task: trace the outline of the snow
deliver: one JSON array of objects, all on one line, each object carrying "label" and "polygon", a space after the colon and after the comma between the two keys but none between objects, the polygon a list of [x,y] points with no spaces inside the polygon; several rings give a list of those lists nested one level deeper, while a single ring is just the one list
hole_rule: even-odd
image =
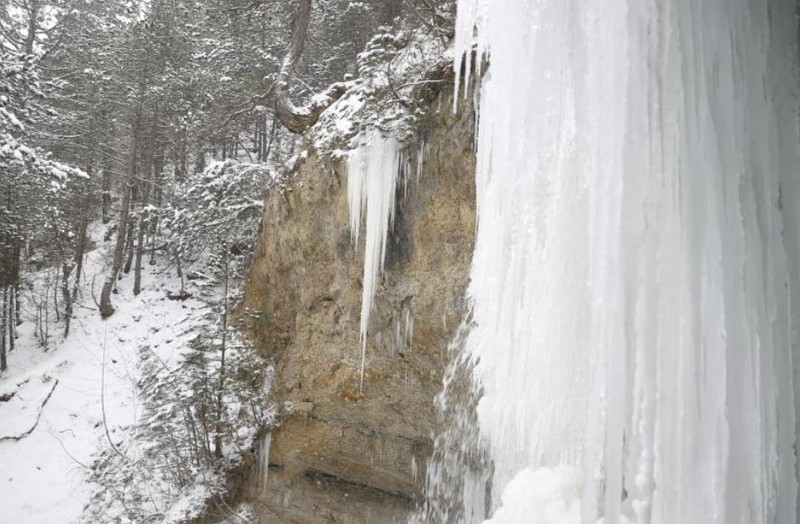
[{"label": "snow", "polygon": [[539,524],[580,524],[580,472],[563,466],[562,468],[543,468],[536,471],[525,469],[518,473],[506,487],[502,496],[502,506],[486,524],[513,524],[519,522],[535,522]]},{"label": "snow", "polygon": [[347,161],[348,185],[347,189],[353,246],[358,245],[362,217],[363,213],[366,228],[364,265],[360,327],[361,364],[360,369],[360,387],[363,388],[363,380],[366,357],[366,339],[369,326],[369,320],[379,276],[383,269],[386,251],[388,233],[393,224],[395,209],[395,197],[400,164],[400,147],[396,138],[387,138],[374,131],[368,138],[358,138],[359,146],[349,154]]},{"label": "snow", "polygon": [[[9,370],[0,377],[0,396],[13,392],[14,396],[9,402],[0,402],[0,468],[2,487],[0,491],[0,524],[50,524],[76,522],[94,490],[88,482],[88,468],[92,465],[95,454],[108,445],[105,429],[116,446],[132,438],[135,424],[140,414],[136,400],[137,348],[146,342],[167,358],[188,342],[187,330],[200,316],[201,303],[190,299],[180,303],[166,299],[166,290],[178,290],[179,284],[173,271],[159,266],[145,266],[143,280],[147,284],[138,298],[131,295],[132,278],[119,281],[119,295],[113,295],[117,312],[105,321],[100,321],[90,290],[92,279],[100,283],[104,268],[102,231],[96,227],[91,235],[102,247],[87,254],[83,291],[77,302],[70,336],[65,340],[55,333],[63,324],[54,324],[51,329],[55,342],[47,353],[39,347],[33,333],[33,322],[27,321],[21,325],[17,347],[9,356]],[[41,418],[33,432],[17,441],[5,440],[1,437],[20,435],[32,427],[41,408]],[[52,396],[42,409],[42,401],[57,380]]]},{"label": "snow", "polygon": [[447,63],[446,50],[442,40],[425,27],[410,32],[388,33],[378,33],[368,42],[363,52],[358,55],[359,74],[356,79],[347,82],[348,90],[323,112],[318,123],[310,129],[310,138],[316,153],[334,158],[346,158],[347,146],[357,135],[376,130],[388,131],[403,142],[411,142],[415,137],[415,124],[424,112],[418,109],[412,92],[429,73]]},{"label": "snow", "polygon": [[23,377],[19,377],[16,383],[6,385],[0,392],[0,397],[10,398],[4,402],[3,407],[17,414],[17,416],[4,421],[3,428],[0,429],[0,441],[14,439],[36,426],[41,410],[41,406],[47,401],[50,394],[58,384],[49,374],[41,374],[36,373]]},{"label": "snow", "polygon": [[197,510],[204,507],[205,502],[209,499],[210,494],[206,486],[201,484],[193,486],[188,494],[182,497],[168,509],[160,524],[181,524],[190,519],[199,517]]},{"label": "snow", "polygon": [[[480,89],[477,183],[478,231],[469,290],[474,324],[464,347],[475,363],[476,388],[484,392],[478,407],[479,429],[493,462],[493,522],[636,522],[640,524],[794,522],[797,503],[796,416],[797,353],[800,349],[800,195],[796,84],[796,25],[792,2],[607,0],[526,1],[459,0],[455,57],[470,53],[474,44],[491,58]],[[568,482],[556,468],[572,472]]]}]

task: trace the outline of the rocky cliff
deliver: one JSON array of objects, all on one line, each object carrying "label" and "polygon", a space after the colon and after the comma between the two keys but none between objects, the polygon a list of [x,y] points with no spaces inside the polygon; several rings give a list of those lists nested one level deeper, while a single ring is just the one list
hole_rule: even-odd
[{"label": "rocky cliff", "polygon": [[261,351],[274,360],[276,371],[271,393],[280,407],[280,426],[272,430],[267,486],[251,483],[244,497],[256,504],[262,522],[299,523],[329,522],[366,523],[404,522],[422,491],[436,417],[434,397],[440,391],[448,344],[462,320],[475,231],[474,142],[474,116],[468,102],[454,115],[449,94],[442,94],[420,127],[418,137],[424,148],[409,147],[409,164],[417,165],[418,148],[424,151],[419,176],[415,172],[398,186],[398,206],[383,276],[376,295],[369,330],[363,392],[359,388],[360,345],[359,332],[363,246],[351,245],[344,165],[310,156],[287,183],[289,187],[268,197],[243,305],[242,318]]}]

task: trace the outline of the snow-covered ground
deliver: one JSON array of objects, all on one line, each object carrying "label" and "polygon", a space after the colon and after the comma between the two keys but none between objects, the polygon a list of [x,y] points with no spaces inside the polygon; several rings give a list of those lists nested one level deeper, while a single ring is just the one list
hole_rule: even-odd
[{"label": "snow-covered ground", "polygon": [[94,453],[109,446],[109,439],[118,447],[132,437],[140,410],[136,398],[138,348],[146,343],[162,357],[180,351],[192,336],[190,328],[199,321],[205,304],[197,300],[174,301],[167,298],[167,291],[176,292],[180,285],[174,269],[146,264],[143,270],[143,290],[137,298],[132,294],[133,274],[127,275],[118,283],[119,294],[111,296],[117,313],[105,321],[101,320],[90,291],[94,278],[97,297],[107,265],[101,228],[95,228],[92,236],[99,247],[86,256],[83,292],[78,298],[70,335],[66,340],[61,335],[63,324],[51,325],[50,332],[55,334],[46,353],[37,342],[32,321],[28,317],[20,327],[16,350],[9,354],[9,368],[0,379],[0,524],[63,524],[76,521],[92,495],[93,487],[87,480]]}]

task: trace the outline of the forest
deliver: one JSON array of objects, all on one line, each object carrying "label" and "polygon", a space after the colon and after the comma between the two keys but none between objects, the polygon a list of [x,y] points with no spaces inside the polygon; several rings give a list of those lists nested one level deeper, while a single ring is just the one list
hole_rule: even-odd
[{"label": "forest", "polygon": [[[119,273],[132,271],[139,282],[144,258],[170,252],[179,265],[178,247],[161,233],[164,217],[175,215],[178,191],[189,191],[209,162],[229,159],[279,168],[302,147],[302,132],[315,123],[323,111],[359,78],[385,74],[394,98],[382,103],[407,107],[408,86],[393,87],[389,56],[409,42],[399,42],[397,34],[425,28],[443,40],[452,30],[452,13],[447,6],[388,0],[380,2],[271,2],[93,1],[55,2],[28,0],[6,2],[2,15],[3,112],[4,202],[2,219],[3,315],[0,355],[2,370],[14,343],[13,330],[20,317],[20,295],[26,267],[33,262],[54,267],[49,299],[41,298],[44,313],[65,318],[64,331],[68,334],[74,290],[81,280],[80,262],[86,250],[86,227],[95,217],[116,227],[113,263],[99,293],[100,312],[106,317],[114,313],[110,295]],[[181,211],[195,207],[185,202]]]},{"label": "forest", "polygon": [[[455,5],[434,0],[3,0],[0,9],[0,266],[0,376],[20,377],[19,371],[68,345],[81,345],[121,309],[146,307],[130,299],[165,292],[173,309],[191,305],[194,319],[174,355],[151,350],[151,337],[123,349],[136,363],[135,395],[143,408],[134,443],[114,441],[102,402],[103,451],[92,459],[89,476],[99,486],[83,513],[88,522],[150,521],[187,496],[195,502],[178,515],[184,520],[201,509],[207,500],[226,492],[225,476],[254,445],[257,432],[274,420],[274,408],[263,397],[264,378],[271,373],[268,358],[255,352],[231,324],[242,295],[267,192],[283,189],[285,180],[312,149],[329,158],[342,158],[362,130],[389,127],[407,135],[421,113],[424,91],[445,81],[449,64],[442,51],[453,32]],[[15,433],[13,422],[0,440],[19,441],[36,428],[39,418],[27,432]],[[102,382],[106,389],[106,341],[102,342]],[[18,382],[0,398],[23,397]],[[338,110],[322,113],[343,96],[351,100]],[[76,317],[84,333],[74,335]]]}]

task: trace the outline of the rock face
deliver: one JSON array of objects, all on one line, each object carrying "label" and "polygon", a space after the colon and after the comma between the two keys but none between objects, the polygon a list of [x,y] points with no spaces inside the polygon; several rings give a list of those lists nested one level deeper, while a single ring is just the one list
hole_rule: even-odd
[{"label": "rock face", "polygon": [[[464,317],[464,299],[475,234],[475,203],[473,138],[474,116],[467,106],[455,115],[445,94],[420,131],[425,140],[423,169],[398,187],[398,207],[382,280],[376,294],[368,337],[363,392],[359,390],[360,345],[359,330],[363,245],[352,248],[344,167],[310,156],[288,183],[290,189],[269,195],[243,305],[251,315],[241,315],[261,351],[275,360],[276,374],[271,393],[281,407],[280,426],[272,431],[267,487],[253,483],[245,497],[256,504],[262,522],[299,523],[331,522],[364,523],[404,522],[421,492],[436,419],[434,396],[440,391],[448,344]],[[416,147],[411,148],[409,163],[416,165]]]}]

